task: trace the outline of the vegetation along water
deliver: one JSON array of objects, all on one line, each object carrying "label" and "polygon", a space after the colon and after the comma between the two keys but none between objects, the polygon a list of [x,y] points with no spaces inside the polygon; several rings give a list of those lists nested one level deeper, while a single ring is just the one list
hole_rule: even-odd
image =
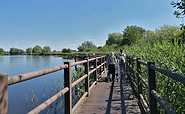
[{"label": "vegetation along water", "polygon": [[[9,114],[21,114],[29,112],[29,111],[45,101],[52,96],[57,92],[63,88],[63,70],[60,71],[45,75],[45,76],[33,79],[13,85],[12,85],[8,87],[9,95]],[[65,62],[63,61],[69,61],[74,62],[74,60],[63,59],[62,57],[54,56],[43,56],[23,55],[3,55],[5,56],[0,56],[0,72],[3,72],[8,73],[9,76],[12,76],[24,73],[40,70],[44,69],[61,65]],[[64,103],[63,105],[64,98],[62,96],[59,100],[54,103],[49,107],[42,112],[43,113],[63,113],[64,109],[63,108]]]}]

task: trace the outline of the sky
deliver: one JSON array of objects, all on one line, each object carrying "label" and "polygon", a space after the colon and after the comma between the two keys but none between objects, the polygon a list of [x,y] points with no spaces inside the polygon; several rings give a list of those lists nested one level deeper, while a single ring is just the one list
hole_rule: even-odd
[{"label": "sky", "polygon": [[182,20],[175,17],[172,13],[176,10],[170,4],[173,0],[0,0],[0,47],[7,51],[12,47],[19,48],[24,50],[31,47],[38,45],[42,47],[46,46],[50,46],[52,50],[62,51],[60,49],[66,48],[75,49],[85,41],[91,41],[97,46],[104,46],[107,39],[109,33],[119,32],[121,33],[128,26],[135,25],[141,27],[145,29],[154,31],[155,29],[165,25],[179,26],[181,24]]}]

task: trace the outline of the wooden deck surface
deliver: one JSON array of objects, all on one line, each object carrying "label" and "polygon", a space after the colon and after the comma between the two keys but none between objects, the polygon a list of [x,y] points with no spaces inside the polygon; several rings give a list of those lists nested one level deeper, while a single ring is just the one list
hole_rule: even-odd
[{"label": "wooden deck surface", "polygon": [[131,87],[130,87],[128,79],[126,77],[124,80],[120,81],[121,79],[117,82],[118,81],[112,82],[106,82],[105,79],[106,75],[107,77],[106,71],[103,77],[103,81],[98,82],[98,84],[94,86],[90,93],[89,97],[86,98],[86,100],[84,100],[74,113],[77,114],[139,114],[141,113],[138,105],[132,91]]}]

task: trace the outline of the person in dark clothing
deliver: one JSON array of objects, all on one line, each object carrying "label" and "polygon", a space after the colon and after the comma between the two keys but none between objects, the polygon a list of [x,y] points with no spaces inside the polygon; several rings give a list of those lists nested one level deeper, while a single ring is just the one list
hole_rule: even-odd
[{"label": "person in dark clothing", "polygon": [[111,52],[108,58],[108,63],[109,77],[110,81],[114,81],[115,75],[115,68],[117,63],[116,58],[114,55],[114,52]]}]

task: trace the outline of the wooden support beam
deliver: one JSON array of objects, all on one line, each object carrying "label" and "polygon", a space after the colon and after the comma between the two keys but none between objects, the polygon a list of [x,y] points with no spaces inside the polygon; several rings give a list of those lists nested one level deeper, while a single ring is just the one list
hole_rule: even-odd
[{"label": "wooden support beam", "polygon": [[6,73],[0,73],[0,114],[8,114],[8,74]]},{"label": "wooden support beam", "polygon": [[95,80],[97,85],[97,69],[98,71],[97,66],[97,56],[94,62],[94,68],[96,68],[96,71],[94,73],[94,82]]},{"label": "wooden support beam", "polygon": [[69,88],[68,92],[65,94],[65,114],[72,114],[72,89],[71,85],[72,87],[71,80],[71,62],[68,61],[63,63],[68,65],[68,68],[64,69],[64,86]]},{"label": "wooden support beam", "polygon": [[[77,62],[77,55],[75,55],[75,62]],[[75,70],[77,70],[77,65],[75,65]]]},{"label": "wooden support beam", "polygon": [[147,62],[148,72],[148,77],[149,91],[149,100],[150,114],[157,114],[157,101],[154,96],[153,96],[151,92],[152,90],[156,90],[156,81],[155,70],[151,69],[150,66],[151,65],[155,65],[155,63],[153,62]]},{"label": "wooden support beam", "polygon": [[87,96],[88,98],[89,93],[89,59],[87,59],[87,62],[85,64],[85,74],[87,74],[87,77],[85,79],[85,92],[87,92],[88,93]]},{"label": "wooden support beam", "polygon": [[142,94],[142,83],[139,77],[140,74],[141,76],[141,66],[139,62],[137,61],[140,60],[140,58],[136,58],[136,60],[137,64],[136,62],[137,66],[137,74],[136,72],[137,80],[137,94],[138,98],[140,98],[139,95]]}]

